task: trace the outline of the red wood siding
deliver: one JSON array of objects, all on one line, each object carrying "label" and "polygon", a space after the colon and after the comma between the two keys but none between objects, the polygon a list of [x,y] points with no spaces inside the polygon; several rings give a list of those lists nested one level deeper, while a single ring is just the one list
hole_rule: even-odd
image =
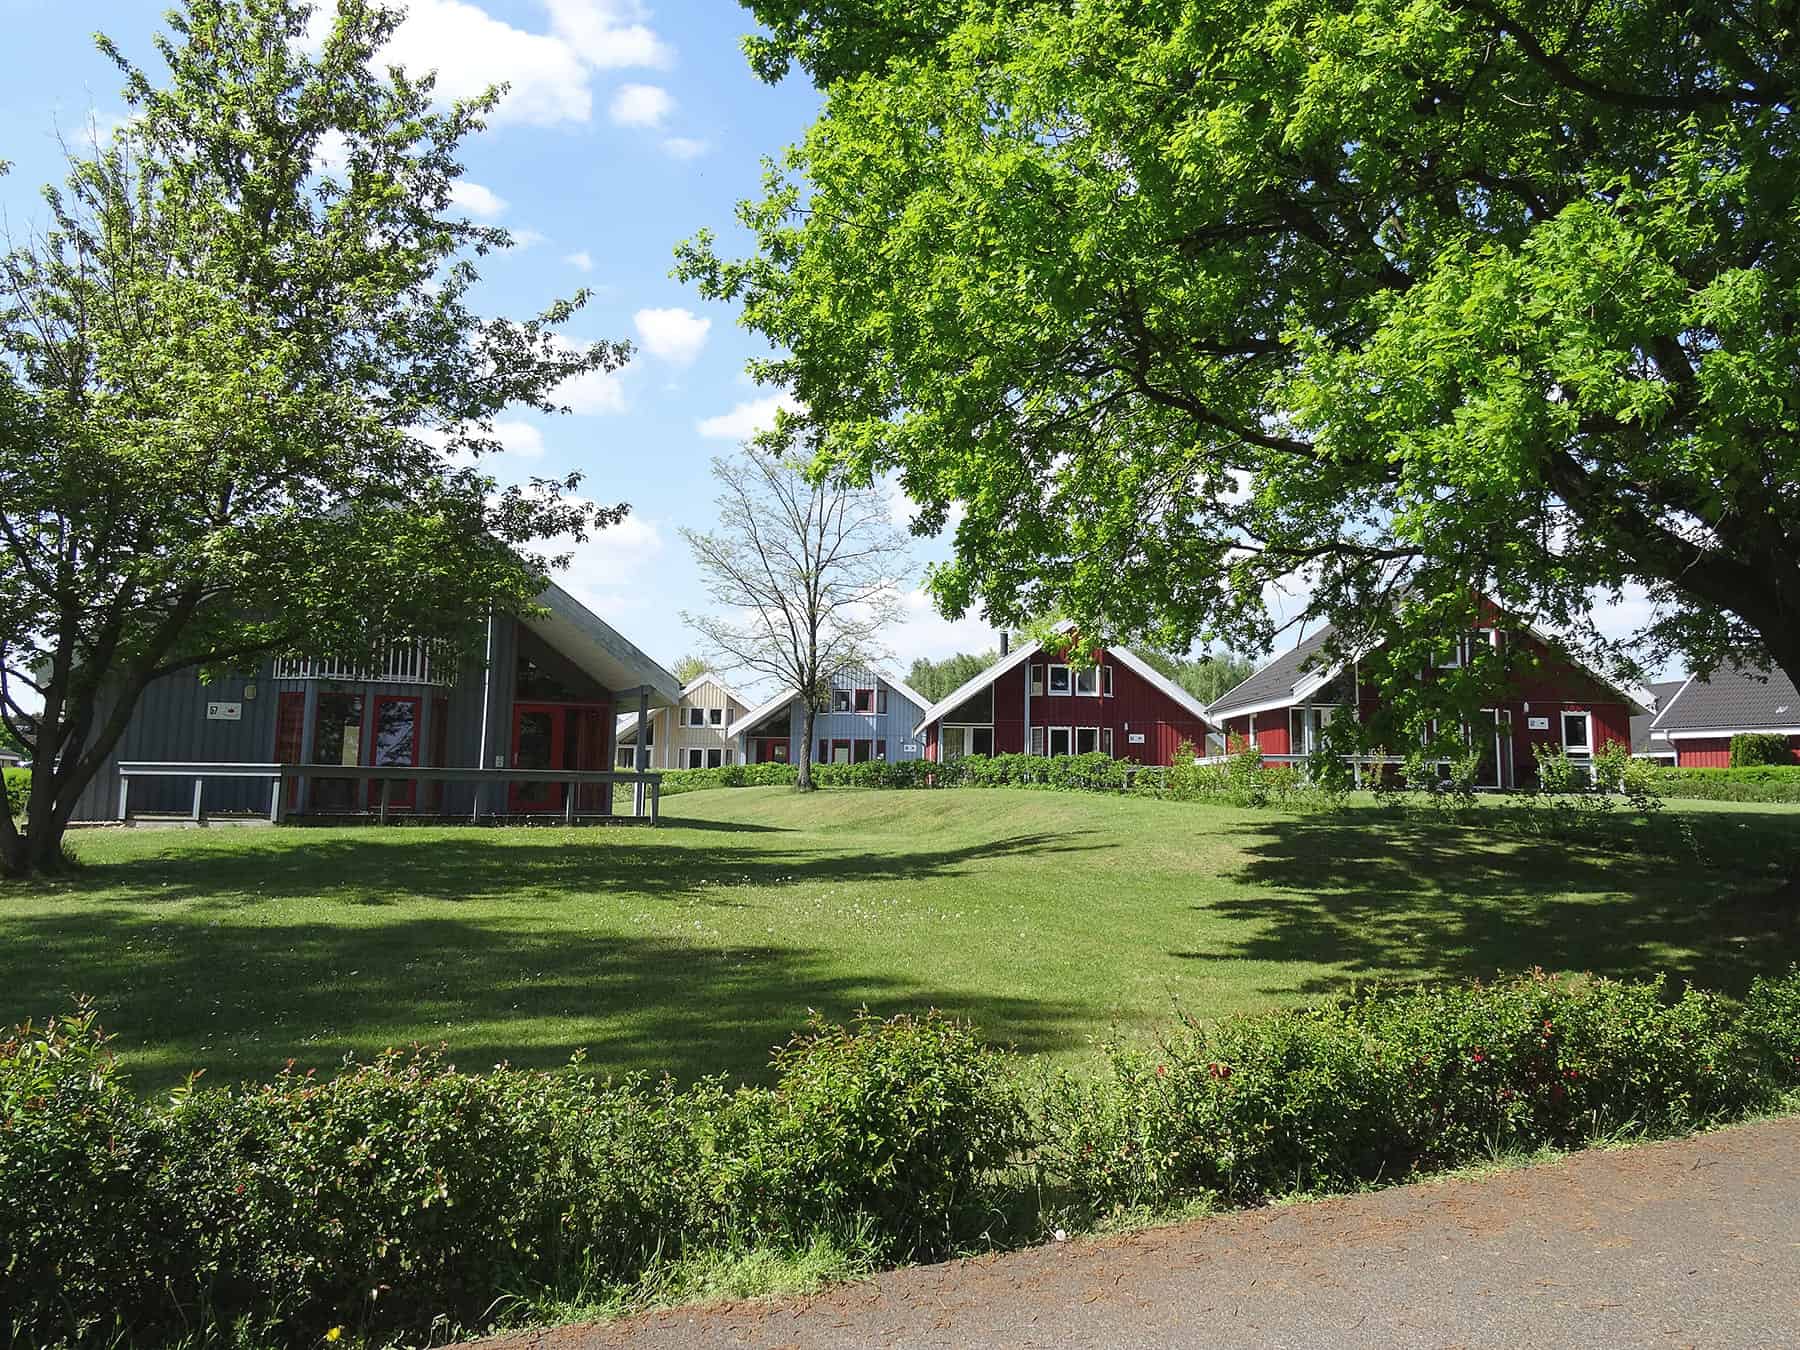
[{"label": "red wood siding", "polygon": [[[1101,651],[1096,659],[1113,670],[1113,696],[1058,695],[1038,694],[1030,697],[1030,724],[1034,727],[1096,727],[1112,729],[1114,757],[1142,763],[1166,765],[1173,762],[1178,746],[1186,740],[1203,749],[1208,728],[1199,718],[1143,677],[1115,659],[1110,652]],[[1045,653],[1039,653],[999,677],[993,685],[993,722],[996,753],[1023,753],[1028,751],[1025,710],[1030,668],[1058,663]],[[939,728],[935,722],[925,730],[926,758],[938,758]],[[1129,744],[1130,735],[1143,734],[1143,744]]]},{"label": "red wood siding", "polygon": [[[1678,767],[1730,767],[1730,737],[1685,738],[1665,743],[1676,749]],[[1800,736],[1789,736],[1788,741],[1791,759],[1800,763]]]}]

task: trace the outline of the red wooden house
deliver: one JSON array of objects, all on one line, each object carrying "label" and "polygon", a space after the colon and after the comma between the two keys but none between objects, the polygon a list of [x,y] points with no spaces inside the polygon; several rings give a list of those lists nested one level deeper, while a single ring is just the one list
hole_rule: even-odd
[{"label": "red wooden house", "polygon": [[[1554,649],[1545,636],[1484,603],[1482,626],[1443,646],[1434,664],[1447,670],[1471,659],[1472,644],[1524,647],[1506,696],[1496,707],[1485,709],[1466,730],[1469,742],[1483,751],[1480,785],[1512,789],[1535,779],[1535,747],[1560,745],[1572,759],[1583,760],[1613,742],[1631,746],[1631,716],[1655,711],[1657,701],[1647,689],[1621,686]],[[1329,625],[1278,656],[1213,703],[1209,711],[1230,742],[1256,746],[1268,762],[1303,763],[1320,744],[1325,725],[1357,708],[1365,719],[1380,706],[1380,690],[1365,682],[1359,660],[1328,656],[1332,631]],[[1392,746],[1380,762],[1394,762],[1404,753]],[[1357,764],[1359,777],[1369,762]]]},{"label": "red wooden house", "polygon": [[1790,758],[1800,763],[1800,692],[1785,674],[1732,667],[1717,671],[1706,679],[1689,678],[1659,709],[1649,728],[1645,754],[1672,757],[1681,767],[1729,767],[1731,737],[1741,733],[1777,734],[1787,738]]},{"label": "red wooden house", "polygon": [[1183,741],[1203,749],[1210,727],[1204,705],[1131,652],[1119,647],[1096,650],[1085,664],[1070,665],[1068,652],[1049,649],[1036,641],[1008,653],[1004,650],[1000,660],[924,712],[914,734],[923,739],[925,758],[941,762],[968,754],[1023,753],[1057,755],[1098,752],[1144,764],[1169,765]]}]

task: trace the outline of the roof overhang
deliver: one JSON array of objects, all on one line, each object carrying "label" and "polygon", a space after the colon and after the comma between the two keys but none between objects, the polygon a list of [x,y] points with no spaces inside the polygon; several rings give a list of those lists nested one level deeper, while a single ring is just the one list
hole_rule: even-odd
[{"label": "roof overhang", "polygon": [[602,685],[618,694],[645,692],[652,707],[678,703],[682,689],[675,677],[561,588],[552,582],[536,600],[542,612],[521,619],[524,625]]},{"label": "roof overhang", "polygon": [[1693,728],[1676,731],[1652,732],[1652,738],[1664,740],[1727,739],[1733,736],[1750,734],[1795,736],[1800,735],[1800,726],[1734,726],[1717,728]]}]

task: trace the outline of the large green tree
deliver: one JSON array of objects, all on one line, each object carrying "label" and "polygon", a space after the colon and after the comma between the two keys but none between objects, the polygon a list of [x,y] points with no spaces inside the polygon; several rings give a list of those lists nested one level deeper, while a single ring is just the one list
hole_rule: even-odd
[{"label": "large green tree", "polygon": [[540,592],[546,563],[531,541],[611,523],[622,508],[597,509],[573,495],[574,479],[503,489],[474,465],[493,448],[492,418],[514,403],[552,411],[562,381],[624,360],[620,344],[575,345],[557,333],[582,297],[526,321],[481,318],[469,307],[477,256],[510,243],[504,231],[472,224],[450,206],[459,145],[479,128],[496,95],[434,111],[431,81],[378,66],[398,13],[366,0],[340,0],[322,45],[308,46],[309,5],[292,0],[186,0],[157,44],[168,71],[158,80],[100,39],[122,71],[133,119],[108,145],[72,158],[66,187],[46,191],[48,227],[4,256],[0,279],[0,712],[36,762],[24,832],[0,811],[0,868],[17,874],[56,865],[68,816],[151,681],[180,670],[237,667],[271,651],[355,655],[398,635],[462,643],[491,606],[520,610]]},{"label": "large green tree", "polygon": [[1640,582],[1659,606],[1644,646],[1706,667],[1726,657],[1773,663],[1800,679],[1800,4],[1782,0],[785,0],[742,0],[764,27],[747,45],[756,72],[773,81],[798,67],[825,92],[821,114],[740,214],[757,242],[749,258],[722,257],[709,234],[682,247],[678,267],[710,297],[733,300],[778,353],[754,368],[807,409],[779,430],[862,474],[897,469],[926,529],[944,528],[958,504],[954,559],[928,581],[952,615],[979,602],[997,624],[1055,611],[1091,630],[1187,651],[1196,638],[1250,651],[1273,636],[1265,588],[1294,577],[1358,645],[1400,612],[1450,632],[1470,620],[1469,588],[1591,639],[1590,600]]}]

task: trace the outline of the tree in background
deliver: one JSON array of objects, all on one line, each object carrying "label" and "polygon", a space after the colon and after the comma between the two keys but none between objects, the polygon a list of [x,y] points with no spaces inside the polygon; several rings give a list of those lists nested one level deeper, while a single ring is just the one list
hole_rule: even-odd
[{"label": "tree in background", "polygon": [[1226,652],[1208,653],[1198,657],[1178,656],[1154,649],[1134,648],[1136,654],[1199,701],[1209,705],[1251,675],[1257,667],[1253,660]]},{"label": "tree in background", "polygon": [[908,566],[908,538],[891,524],[886,498],[878,491],[850,486],[840,476],[748,450],[737,456],[713,460],[713,474],[721,487],[718,528],[711,532],[681,530],[719,613],[682,615],[717,654],[721,672],[747,671],[803,695],[803,731],[797,782],[810,790],[814,724],[832,676],[842,670],[879,663],[885,654],[880,644],[882,631],[901,616],[900,591]]},{"label": "tree in background", "polygon": [[[953,560],[927,579],[940,609],[959,616],[977,601],[999,623],[1057,610],[1092,632],[1185,652],[1198,641],[1259,651],[1274,637],[1264,587],[1297,577],[1352,651],[1397,634],[1454,635],[1475,621],[1474,590],[1599,650],[1591,597],[1641,582],[1658,608],[1639,636],[1652,659],[1679,652],[1695,670],[1734,658],[1800,672],[1800,217],[1792,208],[1800,141],[1800,7],[1719,0],[1213,0],[978,3],[974,0],[742,0],[765,29],[747,45],[755,72],[773,82],[798,65],[824,93],[820,116],[740,215],[758,242],[747,260],[721,258],[706,234],[680,250],[678,268],[710,298],[733,301],[779,354],[752,367],[807,408],[785,431],[857,476],[895,470],[930,528],[961,507]],[[1397,691],[1460,689],[1462,675]]]},{"label": "tree in background", "polygon": [[583,296],[529,320],[483,319],[469,309],[475,257],[511,243],[505,231],[472,224],[449,208],[460,143],[479,129],[496,93],[434,113],[430,82],[371,68],[399,18],[379,5],[345,0],[316,54],[305,47],[309,6],[293,0],[187,0],[156,45],[169,70],[161,86],[103,38],[99,45],[123,70],[132,120],[107,147],[72,158],[66,188],[48,191],[49,227],[0,261],[0,717],[36,762],[24,832],[0,811],[0,869],[16,874],[57,867],[75,801],[113,749],[146,686],[172,672],[244,668],[268,652],[354,656],[398,635],[467,646],[491,606],[521,611],[540,593],[548,560],[526,550],[534,539],[582,532],[622,515],[569,496],[578,479],[503,489],[469,462],[494,448],[493,417],[515,403],[551,412],[563,380],[622,362],[622,344],[573,345],[557,334]]},{"label": "tree in background", "polygon": [[672,672],[679,683],[684,686],[710,672],[711,667],[708,661],[699,655],[690,653],[679,659],[672,668]]},{"label": "tree in background", "polygon": [[914,659],[906,679],[907,685],[931,703],[935,703],[996,662],[1000,657],[996,648],[977,654],[957,653],[938,661],[921,658]]}]

